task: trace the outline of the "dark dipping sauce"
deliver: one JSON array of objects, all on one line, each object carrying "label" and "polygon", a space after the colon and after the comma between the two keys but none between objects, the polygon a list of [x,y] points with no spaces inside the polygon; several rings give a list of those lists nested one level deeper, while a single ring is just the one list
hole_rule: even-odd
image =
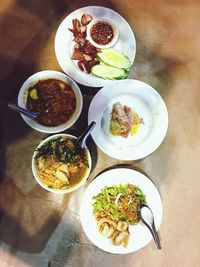
[{"label": "dark dipping sauce", "polygon": [[90,33],[93,40],[94,41],[98,44],[101,45],[105,45],[111,42],[113,38],[114,35],[112,26],[109,23],[105,22],[99,22],[95,24],[94,24],[91,29]]},{"label": "dark dipping sauce", "polygon": [[41,124],[49,126],[57,126],[68,121],[74,112],[76,107],[76,98],[74,93],[70,86],[60,80],[54,79],[47,79],[45,80],[40,80],[35,84],[28,89],[28,95],[26,105],[27,109],[34,111],[39,112],[38,120]]}]

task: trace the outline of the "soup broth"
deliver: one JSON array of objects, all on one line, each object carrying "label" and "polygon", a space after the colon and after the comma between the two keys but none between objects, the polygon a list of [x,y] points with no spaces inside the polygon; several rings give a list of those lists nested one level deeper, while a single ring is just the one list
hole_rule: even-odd
[{"label": "soup broth", "polygon": [[66,189],[74,186],[80,183],[85,176],[88,170],[89,166],[88,157],[88,153],[87,149],[79,149],[74,139],[69,137],[65,138],[60,137],[49,141],[40,147],[38,148],[38,152],[35,158],[35,164],[37,171],[37,173],[43,183],[50,188],[57,189]]}]

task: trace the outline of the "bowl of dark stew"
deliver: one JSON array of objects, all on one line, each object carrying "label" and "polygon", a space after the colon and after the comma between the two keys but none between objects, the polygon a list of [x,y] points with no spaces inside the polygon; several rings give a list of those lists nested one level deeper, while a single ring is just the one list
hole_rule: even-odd
[{"label": "bowl of dark stew", "polygon": [[45,70],[34,74],[27,79],[23,84],[20,90],[18,97],[18,105],[29,110],[33,111],[38,112],[37,120],[34,120],[25,116],[26,115],[21,115],[25,122],[32,128],[41,132],[48,133],[57,133],[66,130],[74,124],[78,118],[82,110],[83,101],[81,92],[77,84],[69,77],[61,72],[49,70]]},{"label": "bowl of dark stew", "polygon": [[33,155],[32,160],[32,171],[36,181],[43,188],[53,193],[63,194],[64,193],[69,193],[76,190],[82,186],[86,181],[90,173],[91,167],[91,158],[90,153],[86,146],[82,150],[79,146],[76,141],[77,137],[67,134],[56,134],[47,138],[40,143],[37,147]]}]

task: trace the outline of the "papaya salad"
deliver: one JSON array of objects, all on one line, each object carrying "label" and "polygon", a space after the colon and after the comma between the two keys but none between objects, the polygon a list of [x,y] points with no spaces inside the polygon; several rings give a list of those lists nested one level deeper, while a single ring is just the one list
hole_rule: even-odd
[{"label": "papaya salad", "polygon": [[99,232],[104,236],[111,239],[114,245],[121,245],[127,248],[129,239],[129,225],[134,225],[138,224],[141,218],[140,215],[140,206],[142,203],[146,203],[146,198],[144,194],[141,189],[137,186],[130,184],[123,185],[119,184],[118,186],[104,187],[99,194],[93,197],[94,202],[93,204],[93,213],[97,221],[97,227]]}]

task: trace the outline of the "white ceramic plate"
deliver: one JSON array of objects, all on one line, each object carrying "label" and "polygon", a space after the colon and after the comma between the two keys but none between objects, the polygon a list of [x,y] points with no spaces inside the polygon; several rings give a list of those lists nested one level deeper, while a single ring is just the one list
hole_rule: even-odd
[{"label": "white ceramic plate", "polygon": [[116,169],[112,169],[101,174],[91,182],[91,183],[87,188],[82,199],[80,210],[80,217],[83,228],[87,236],[96,246],[105,251],[112,253],[120,254],[124,254],[136,251],[141,248],[148,244],[152,239],[150,232],[142,222],[134,226],[129,226],[130,234],[129,244],[127,248],[121,246],[117,246],[113,245],[111,240],[103,236],[98,232],[97,227],[97,223],[95,218],[93,214],[93,210],[92,203],[95,201],[91,198],[96,195],[106,186],[111,186],[130,183],[139,187],[143,192],[146,196],[147,203],[153,212],[156,229],[158,229],[160,225],[162,218],[162,204],[161,199],[159,193],[153,183],[144,175],[139,172],[135,171],[131,169],[123,168],[118,168]]},{"label": "white ceramic plate", "polygon": [[[136,160],[145,157],[154,151],[162,142],[166,134],[168,126],[168,114],[166,106],[163,100],[156,90],[146,83],[136,80],[127,79],[113,83],[102,88],[93,98],[89,108],[88,117],[88,123],[95,120],[96,126],[92,133],[92,137],[99,148],[105,153],[114,158],[122,160]],[[139,126],[139,129],[136,134],[127,138],[120,137],[116,137],[110,134],[109,126],[112,108],[113,104],[118,101],[124,105],[130,106],[143,119],[144,123]]]},{"label": "white ceramic plate", "polygon": [[82,110],[83,102],[82,95],[80,90],[77,84],[69,77],[63,73],[57,71],[51,70],[45,70],[36,73],[30,76],[23,84],[20,89],[18,96],[18,105],[21,107],[26,108],[26,105],[28,93],[28,88],[39,81],[39,80],[52,79],[57,79],[62,81],[69,85],[72,89],[73,90],[76,97],[76,108],[74,112],[67,122],[64,123],[57,126],[47,126],[43,125],[37,121],[30,118],[22,114],[21,115],[23,119],[29,126],[38,131],[45,133],[56,133],[61,132],[67,129],[73,125],[76,122],[80,115]]},{"label": "white ceramic plate", "polygon": [[110,9],[100,6],[87,6],[89,7],[84,7],[77,10],[68,15],[61,23],[57,31],[55,38],[55,53],[59,64],[63,71],[76,81],[81,84],[88,86],[95,87],[101,87],[107,84],[113,83],[112,81],[101,79],[96,77],[91,74],[87,74],[81,71],[77,66],[76,62],[71,59],[72,50],[74,46],[73,38],[73,34],[67,29],[72,27],[72,20],[76,18],[81,19],[81,16],[85,13],[89,13],[95,18],[100,17],[104,17],[110,19],[114,24],[118,26],[119,30],[119,37],[117,42],[114,47],[115,48],[126,55],[127,55],[132,64],[135,58],[136,48],[136,44],[134,34],[132,30],[129,25],[123,17],[114,11]]}]

